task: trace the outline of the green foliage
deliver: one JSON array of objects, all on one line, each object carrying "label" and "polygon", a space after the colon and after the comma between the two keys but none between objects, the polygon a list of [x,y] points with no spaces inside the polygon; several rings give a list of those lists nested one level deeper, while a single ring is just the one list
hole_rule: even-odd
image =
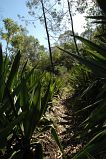
[{"label": "green foliage", "polygon": [[[31,71],[25,71],[26,64],[23,66],[22,71],[19,71],[20,56],[21,56],[19,51],[17,55],[16,55],[12,65],[9,65],[9,61],[8,56],[4,57],[2,53],[2,49],[0,49],[0,70],[1,68],[0,75],[0,129],[0,147],[1,151],[0,158],[18,159],[19,157],[20,159],[27,158],[35,158],[39,159],[43,158],[42,146],[39,142],[38,136],[45,132],[46,131],[51,129],[55,130],[53,127],[53,122],[47,119],[45,115],[52,97],[53,97],[55,90],[55,81],[51,76],[48,72],[48,74],[44,74],[38,73],[38,72],[35,66]],[[56,131],[55,134],[53,132],[53,136],[56,136]],[[56,141],[57,143],[57,138],[53,137]],[[34,136],[35,140],[33,141],[32,139]],[[61,148],[60,144],[58,146]]]},{"label": "green foliage", "polygon": [[3,20],[4,24],[3,30],[1,32],[1,39],[5,40],[7,44],[6,49],[6,53],[8,52],[9,55],[11,59],[12,60],[18,51],[19,49],[22,57],[20,63],[20,67],[22,67],[27,60],[27,69],[31,69],[36,64],[44,57],[44,54],[46,57],[46,54],[44,46],[40,45],[39,41],[33,36],[31,36],[27,35],[27,30],[21,26],[20,26],[15,22],[11,19],[9,18],[7,18]]},{"label": "green foliage", "polygon": [[87,86],[88,82],[88,79],[90,79],[90,76],[91,72],[88,68],[83,65],[77,63],[77,64],[74,65],[70,71],[69,80],[70,85],[74,88],[75,91],[78,91],[80,87],[81,90],[82,89]]},{"label": "green foliage", "polygon": [[81,64],[78,64],[73,67],[72,66],[71,75],[71,82],[73,82],[73,85],[76,91],[75,93],[76,97],[75,99],[74,106],[76,110],[76,115],[81,117],[80,126],[83,129],[78,135],[81,141],[85,138],[85,142],[86,144],[82,150],[77,154],[75,155],[73,159],[76,159],[101,158],[101,154],[102,152],[106,153],[106,139],[105,141],[106,136],[105,131],[106,133],[106,35],[104,30],[105,26],[105,16],[99,16],[95,17],[91,16],[93,17],[88,17],[96,20],[101,20],[102,25],[99,33],[100,33],[99,39],[96,43],[83,37],[77,36],[74,37],[82,42],[84,47],[83,48],[83,54],[79,55],[77,55],[66,48],[67,49],[63,49],[58,47],[61,51],[65,52],[73,58],[75,58]]},{"label": "green foliage", "polygon": [[[80,126],[83,127],[84,131],[82,135],[80,134],[81,137],[88,136],[90,141],[86,144],[82,151],[75,155],[74,159],[86,159],[91,156],[95,158],[99,158],[97,157],[100,156],[100,153],[106,150],[106,140],[105,142],[106,134],[105,135],[106,128],[106,124],[105,126],[106,118],[106,71],[106,49],[105,45],[98,45],[88,40],[78,36],[75,36],[75,37],[86,45],[85,49],[87,56],[79,56],[72,53],[64,50],[66,52],[76,59],[82,64],[83,64],[87,67],[94,73],[95,77],[96,78],[94,82],[90,84],[89,82],[89,86],[79,95],[80,100],[86,100],[86,104],[82,104],[82,108],[80,107],[78,108],[77,106],[78,115],[80,115],[84,116],[84,117]],[[86,116],[85,114],[86,112]]]},{"label": "green foliage", "polygon": [[3,20],[6,32],[7,33],[2,33],[2,38],[6,40],[11,40],[12,36],[13,36],[22,29],[20,28],[22,27],[17,26],[19,25],[15,23],[12,19],[8,18],[7,18]]}]

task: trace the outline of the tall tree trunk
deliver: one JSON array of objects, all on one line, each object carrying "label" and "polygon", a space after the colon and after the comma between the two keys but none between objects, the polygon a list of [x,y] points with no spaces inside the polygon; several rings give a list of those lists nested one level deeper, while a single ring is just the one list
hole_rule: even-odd
[{"label": "tall tree trunk", "polygon": [[47,21],[46,18],[44,5],[43,0],[41,0],[42,8],[44,19],[45,27],[48,41],[49,52],[50,56],[51,67],[53,74],[54,72],[54,68],[52,54],[51,47],[49,34],[47,25]]},{"label": "tall tree trunk", "polygon": [[69,0],[67,0],[69,13],[71,22],[72,32],[73,37],[76,49],[77,54],[79,55],[79,52],[78,47],[76,41],[74,30],[73,21],[72,15],[71,11],[70,4]]}]

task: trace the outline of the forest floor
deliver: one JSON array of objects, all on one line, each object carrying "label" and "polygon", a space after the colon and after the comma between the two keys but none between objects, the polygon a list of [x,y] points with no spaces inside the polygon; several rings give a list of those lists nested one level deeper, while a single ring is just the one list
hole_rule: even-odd
[{"label": "forest floor", "polygon": [[[78,136],[78,132],[82,130],[79,127],[79,119],[77,115],[76,117],[74,110],[72,106],[73,96],[68,93],[60,97],[60,96],[54,98],[53,101],[53,106],[50,110],[50,112],[46,115],[48,116],[52,119],[55,124],[56,129],[60,139],[62,145],[65,153],[65,155],[67,159],[71,159],[76,153],[77,152],[81,149],[83,145],[82,143],[83,143]],[[43,145],[44,149],[45,159],[62,159],[62,155],[58,147],[53,139],[50,134],[50,132],[46,132],[44,136],[42,137],[43,139]]]}]

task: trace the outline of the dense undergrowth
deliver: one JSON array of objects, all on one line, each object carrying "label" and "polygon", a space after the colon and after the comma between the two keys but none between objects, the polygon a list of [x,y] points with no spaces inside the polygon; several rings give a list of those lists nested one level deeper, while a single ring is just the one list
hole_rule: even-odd
[{"label": "dense undergrowth", "polygon": [[[73,106],[75,110],[76,114],[76,117],[79,116],[81,117],[79,121],[79,124],[81,128],[82,126],[82,131],[77,136],[81,139],[85,139],[85,145],[81,151],[72,158],[78,159],[95,158],[105,158],[106,156],[106,140],[105,142],[106,134],[106,122],[105,118],[106,100],[105,102],[106,96],[106,88],[105,90],[106,82],[105,78],[106,68],[106,54],[105,39],[105,35],[101,34],[100,37],[101,40],[99,44],[94,43],[88,40],[78,36],[75,37],[78,39],[86,45],[87,47],[85,50],[87,56],[78,56],[71,53],[67,52],[69,54],[73,57],[77,59],[80,63],[85,65],[86,66],[91,70],[93,74],[87,78],[87,81],[85,81],[85,85],[80,79],[80,84],[78,88],[75,93],[75,100]],[[89,18],[93,18],[97,20],[100,18],[101,20],[101,17],[94,17],[93,16]]]},{"label": "dense undergrowth", "polygon": [[0,147],[0,158],[12,158],[10,159],[17,158],[41,158],[43,157],[42,146],[38,141],[38,137],[43,133],[48,130],[51,130],[51,133],[56,141],[58,146],[59,146],[61,151],[63,152],[62,146],[60,144],[53,122],[46,117],[45,114],[48,109],[50,106],[49,102],[51,102],[51,98],[52,100],[54,94],[58,91],[58,86],[57,88],[56,84],[58,80],[55,82],[55,78],[51,78],[53,77],[48,73],[39,73],[35,66],[31,71],[26,72],[25,69],[26,63],[23,67],[22,71],[18,71],[19,67],[20,59],[20,52],[16,55],[12,65],[9,65],[9,60],[7,56],[3,56],[2,51],[2,49],[0,49],[1,70],[0,71],[0,87],[1,85],[0,92]]}]

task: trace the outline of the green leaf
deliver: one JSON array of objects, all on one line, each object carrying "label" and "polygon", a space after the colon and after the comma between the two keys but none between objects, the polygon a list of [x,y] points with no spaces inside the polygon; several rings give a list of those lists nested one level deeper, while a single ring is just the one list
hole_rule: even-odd
[{"label": "green leaf", "polygon": [[22,69],[21,74],[21,78],[22,78],[25,71],[26,67],[28,61],[26,61]]},{"label": "green leaf", "polygon": [[76,112],[76,114],[79,113],[86,111],[85,112],[89,109],[89,110],[93,108],[103,100],[101,100],[94,102],[94,103],[89,105],[82,109]]},{"label": "green leaf", "polygon": [[21,123],[24,117],[25,113],[21,113],[17,118],[18,119],[13,120],[15,121],[9,122],[7,119],[7,126],[6,127],[1,129],[0,132],[0,134],[4,136],[5,137],[7,137],[12,130],[13,132],[13,128],[18,125],[20,124],[20,121]]},{"label": "green leaf", "polygon": [[75,54],[71,53],[70,52],[63,49],[59,47],[58,46],[59,49],[65,52],[75,58],[79,61],[81,61],[79,62],[85,65],[90,68],[93,72],[94,73],[98,76],[104,78],[106,78],[106,68],[104,66],[100,65],[95,61],[91,59],[89,60]]},{"label": "green leaf", "polygon": [[29,97],[27,85],[24,79],[22,79],[21,82],[20,95],[20,105],[23,112],[25,112],[29,110],[29,102],[28,104]]},{"label": "green leaf", "polygon": [[6,61],[3,60],[3,57],[2,48],[0,44],[0,102],[2,102],[4,92],[5,88],[5,72],[4,65],[6,65]]},{"label": "green leaf", "polygon": [[60,149],[60,150],[62,153],[64,159],[66,159],[66,157],[65,157],[63,148],[60,142],[60,140],[56,131],[52,126],[51,131],[51,133],[55,141]]},{"label": "green leaf", "polygon": [[88,119],[89,123],[88,127],[90,125],[91,126],[96,125],[94,124],[104,120],[105,122],[106,110],[106,100],[105,100],[103,101],[102,101],[100,105],[92,111],[92,112],[89,117],[89,121]]},{"label": "green leaf", "polygon": [[2,47],[0,43],[0,75],[1,73],[3,70],[2,71],[3,62],[3,58],[2,51]]},{"label": "green leaf", "polygon": [[11,70],[8,78],[7,83],[8,88],[10,88],[11,85],[14,78],[15,77],[19,67],[20,58],[21,56],[19,51],[15,57],[14,62],[13,62]]},{"label": "green leaf", "polygon": [[75,36],[75,37],[86,45],[90,47],[90,49],[91,49],[95,51],[97,51],[98,54],[99,52],[102,56],[106,57],[106,49],[103,47],[96,44],[92,42],[91,41],[79,36]]},{"label": "green leaf", "polygon": [[106,62],[105,64],[106,60],[106,57],[105,57],[100,54],[99,54],[95,51],[93,51],[89,49],[84,49],[86,50],[88,55],[92,57],[94,57],[94,59],[99,61],[103,63],[105,66],[106,64]]},{"label": "green leaf", "polygon": [[30,138],[32,135],[35,129],[41,118],[40,114],[41,108],[41,88],[40,81],[38,81],[37,86],[34,87],[32,91],[30,104],[29,106],[30,108],[28,112],[26,117],[27,117],[26,123],[27,123],[25,126],[26,133],[25,133],[28,138]]},{"label": "green leaf", "polygon": [[14,152],[10,158],[8,159],[23,159],[23,152],[21,151],[17,151],[19,152]]},{"label": "green leaf", "polygon": [[87,159],[88,154],[92,156],[93,154],[93,156],[98,152],[105,151],[106,149],[106,130],[103,131],[98,134],[92,139],[90,141],[86,146],[85,144],[85,147],[77,154],[72,158],[75,159],[83,159],[81,158],[86,159]]},{"label": "green leaf", "polygon": [[49,100],[50,96],[50,87],[51,81],[50,81],[47,88],[46,92],[43,98],[42,97],[42,101],[41,105],[42,103],[41,108],[41,118],[43,114],[44,115],[47,110],[48,106],[48,102],[50,99]]},{"label": "green leaf", "polygon": [[33,89],[31,97],[31,104],[35,107],[36,104],[36,109],[37,109],[39,113],[41,109],[41,94],[40,96],[41,92],[41,85],[39,81],[37,81],[37,85],[35,85],[35,87]]},{"label": "green leaf", "polygon": [[[17,117],[17,114],[16,109],[14,104],[14,100],[6,84],[5,88],[5,92],[7,101],[8,102],[11,109],[14,114],[15,117]],[[6,103],[5,102],[5,104],[6,104]]]},{"label": "green leaf", "polygon": [[[13,97],[14,96],[17,95],[15,96],[20,95],[18,94],[22,91],[23,81],[25,83],[29,82],[27,81],[30,80],[31,76],[34,72],[35,67],[29,72],[28,73],[25,77],[22,78],[23,75],[21,73],[21,80],[17,87],[15,88],[14,89],[12,93]],[[32,87],[33,90],[33,87],[35,84],[34,82],[34,84]],[[36,82],[36,81],[35,80],[35,82]]]},{"label": "green leaf", "polygon": [[87,154],[88,159],[96,159],[88,153]]}]

